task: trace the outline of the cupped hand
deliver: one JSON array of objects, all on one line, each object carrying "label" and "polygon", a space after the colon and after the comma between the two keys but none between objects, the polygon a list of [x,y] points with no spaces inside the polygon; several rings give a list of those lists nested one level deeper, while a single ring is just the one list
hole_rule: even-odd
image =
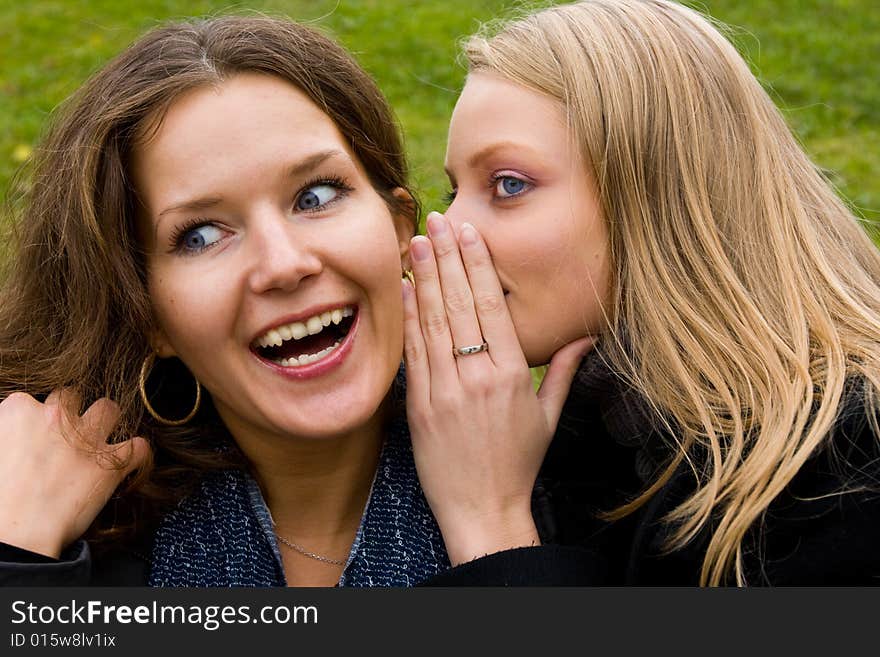
[{"label": "cupped hand", "polygon": [[81,401],[71,389],[55,390],[42,403],[26,393],[13,393],[0,403],[0,541],[57,559],[65,547],[84,533],[125,477],[146,461],[151,451],[147,441],[139,436],[114,445],[106,442],[119,417],[118,405],[107,399],[98,399],[81,416],[77,414]]},{"label": "cupped hand", "polygon": [[[453,565],[501,550],[538,544],[539,538],[531,513],[531,493],[541,464],[551,441],[576,368],[595,340],[585,337],[561,348],[552,359],[540,389],[536,394],[488,248],[474,227],[464,223],[457,236],[444,216],[432,212],[428,219],[428,237],[413,237],[410,252],[416,286],[404,280],[405,336],[405,363],[407,371],[407,410],[417,469],[426,498],[437,520]],[[457,348],[480,345],[485,341],[489,349],[466,355],[455,354]]]}]

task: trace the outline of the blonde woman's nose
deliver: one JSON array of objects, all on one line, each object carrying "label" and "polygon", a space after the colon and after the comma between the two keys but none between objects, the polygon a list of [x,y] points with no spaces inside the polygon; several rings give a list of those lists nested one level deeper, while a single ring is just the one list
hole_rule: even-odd
[{"label": "blonde woman's nose", "polygon": [[460,201],[458,195],[448,207],[443,215],[452,228],[457,237],[463,224],[468,223],[476,226],[477,224],[473,211],[469,213],[463,198]]}]

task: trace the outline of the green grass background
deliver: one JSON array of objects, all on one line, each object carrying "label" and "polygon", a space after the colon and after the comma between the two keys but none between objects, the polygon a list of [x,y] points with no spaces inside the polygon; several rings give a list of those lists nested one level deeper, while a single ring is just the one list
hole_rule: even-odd
[{"label": "green grass background", "polygon": [[[151,26],[169,19],[234,11],[259,11],[311,22],[335,35],[373,74],[393,104],[404,129],[416,186],[427,210],[439,209],[447,185],[442,172],[447,120],[465,73],[456,61],[457,41],[487,19],[523,6],[521,2],[498,0],[312,0],[253,0],[247,4],[201,0],[30,0],[0,0],[0,193],[5,199],[10,177],[28,155],[52,109],[101,64]],[[880,221],[880,13],[875,0],[708,0],[690,4],[733,27],[732,36],[776,101],[813,158],[866,219]]]}]

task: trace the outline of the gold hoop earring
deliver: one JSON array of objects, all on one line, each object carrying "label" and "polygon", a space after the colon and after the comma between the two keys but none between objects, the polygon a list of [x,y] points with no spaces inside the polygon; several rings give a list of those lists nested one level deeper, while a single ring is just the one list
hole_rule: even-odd
[{"label": "gold hoop earring", "polygon": [[145,359],[142,365],[139,378],[139,391],[141,399],[147,411],[155,420],[164,425],[169,426],[179,426],[187,423],[194,417],[199,409],[201,400],[201,387],[199,381],[194,377],[196,385],[196,397],[194,406],[187,416],[178,420],[168,420],[157,413],[150,403],[145,389],[146,381],[148,374],[151,370],[156,358],[156,353],[150,353]]},{"label": "gold hoop earring", "polygon": [[415,281],[413,271],[410,269],[404,269],[402,272],[402,278],[408,279],[412,286],[415,287]]}]

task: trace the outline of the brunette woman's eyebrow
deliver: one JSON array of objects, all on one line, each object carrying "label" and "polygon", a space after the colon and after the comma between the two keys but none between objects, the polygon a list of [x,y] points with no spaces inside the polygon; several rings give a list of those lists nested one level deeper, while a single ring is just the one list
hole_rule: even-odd
[{"label": "brunette woman's eyebrow", "polygon": [[[349,158],[344,151],[337,149],[327,149],[310,155],[291,166],[286,173],[288,177],[293,178],[301,176],[313,170],[329,159],[335,157]],[[158,213],[157,218],[160,218],[167,214],[183,210],[188,211],[195,211],[204,210],[223,202],[220,197],[206,197],[198,199],[190,200],[168,207]]]},{"label": "brunette woman's eyebrow", "polygon": [[308,156],[307,157],[291,166],[288,172],[288,177],[293,178],[299,177],[308,173],[322,164],[327,160],[331,158],[338,157],[349,159],[349,157],[344,151],[337,149],[330,149],[318,152]]},{"label": "brunette woman's eyebrow", "polygon": [[191,200],[171,206],[163,210],[157,215],[157,219],[153,228],[153,241],[157,239],[162,217],[167,214],[183,210],[191,212],[204,210],[217,205],[223,201],[218,197],[207,197]]},{"label": "brunette woman's eyebrow", "polygon": [[165,209],[158,214],[159,218],[169,213],[182,210],[187,210],[189,211],[206,209],[218,204],[223,200],[216,197],[206,197],[208,198],[197,199],[174,205]]}]

